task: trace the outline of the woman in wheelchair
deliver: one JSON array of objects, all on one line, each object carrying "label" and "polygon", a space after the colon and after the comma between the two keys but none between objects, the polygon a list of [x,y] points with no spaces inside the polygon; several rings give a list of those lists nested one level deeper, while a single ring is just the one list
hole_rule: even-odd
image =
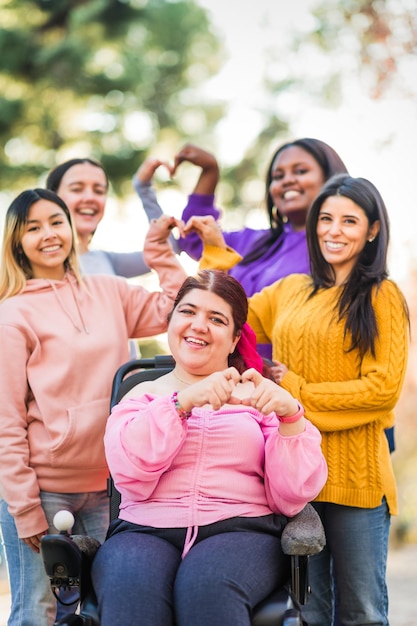
[{"label": "woman in wheelchair", "polygon": [[288,579],[288,564],[282,552],[280,537],[288,516],[293,516],[318,494],[327,479],[327,468],[321,449],[321,434],[304,416],[304,410],[297,400],[270,379],[262,375],[263,363],[256,353],[253,333],[246,323],[248,305],[245,293],[239,282],[224,272],[204,270],[184,281],[169,317],[168,343],[176,364],[172,372],[155,380],[138,384],[114,408],[106,426],[105,449],[111,473],[122,498],[119,517],[111,523],[107,538],[94,559],[92,577],[98,600],[101,626],[136,624],[143,626],[242,626],[249,625],[253,607]]}]

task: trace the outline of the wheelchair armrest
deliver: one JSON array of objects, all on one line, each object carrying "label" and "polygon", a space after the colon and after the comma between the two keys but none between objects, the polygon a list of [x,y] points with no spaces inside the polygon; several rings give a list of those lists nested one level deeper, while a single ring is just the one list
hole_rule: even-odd
[{"label": "wheelchair armrest", "polygon": [[318,514],[311,504],[307,504],[298,514],[291,518],[285,527],[281,539],[282,547],[285,554],[297,556],[310,556],[321,552],[326,543],[325,535],[322,523]]},{"label": "wheelchair armrest", "polygon": [[84,556],[86,558],[91,562],[98,550],[101,545],[101,543],[96,539],[86,535],[71,535],[71,538]]},{"label": "wheelchair armrest", "polygon": [[64,533],[53,535],[45,535],[41,540],[41,552],[46,573],[50,580],[52,590],[63,588],[79,587],[80,601],[83,602],[91,586],[90,570],[93,559],[101,544],[95,539],[87,536],[79,535],[74,535],[70,536]]},{"label": "wheelchair armrest", "polygon": [[80,549],[68,535],[60,534],[56,535],[45,535],[41,540],[41,545],[40,549],[43,560],[46,573],[50,579],[52,588],[79,586],[83,558]]}]

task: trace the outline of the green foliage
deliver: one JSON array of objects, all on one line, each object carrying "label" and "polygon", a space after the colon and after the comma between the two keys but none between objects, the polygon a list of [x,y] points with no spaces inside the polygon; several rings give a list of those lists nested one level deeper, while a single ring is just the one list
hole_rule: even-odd
[{"label": "green foliage", "polygon": [[[212,138],[214,128],[225,112],[225,104],[203,102],[200,86],[220,69],[223,52],[211,28],[206,12],[192,0],[0,0],[0,185],[3,190],[20,190],[23,184],[36,184],[58,162],[73,156],[91,156],[103,162],[117,194],[131,189],[130,178],[147,153],[163,146],[162,153],[172,155],[184,142],[190,141],[216,151]],[[239,165],[222,170],[220,192],[225,189],[224,201],[228,206],[243,207],[254,202],[245,198],[244,182],[264,179],[269,158],[281,141],[288,138],[287,124],[279,117],[277,103],[281,94],[294,90],[316,98],[326,106],[337,106],[343,97],[343,87],[347,73],[360,78],[373,97],[382,97],[388,89],[412,90],[410,71],[402,71],[408,80],[399,83],[403,61],[415,56],[417,48],[417,17],[412,0],[317,0],[313,13],[315,25],[310,32],[293,33],[294,57],[302,58],[303,74],[279,72],[265,74],[265,101],[262,112],[264,129],[240,160]],[[319,59],[311,51],[323,51],[324,71],[310,80],[305,58]],[[269,63],[291,68],[289,48],[284,53],[278,49],[270,51]]]},{"label": "green foliage", "polygon": [[[172,141],[179,145],[189,139],[181,123],[182,118],[194,110],[204,110],[203,124],[214,125],[223,111],[218,109],[211,111],[199,101],[197,90],[201,83],[218,69],[221,59],[219,46],[210,29],[206,13],[191,0],[0,0],[0,136],[2,148],[0,152],[0,184],[2,188],[20,189],[23,181],[22,172],[36,184],[38,176],[69,156],[89,155],[103,161],[116,191],[120,190],[123,180],[129,179],[143,158],[145,150],[153,148],[168,130]],[[195,92],[190,104],[185,103],[182,94],[186,90]]]}]

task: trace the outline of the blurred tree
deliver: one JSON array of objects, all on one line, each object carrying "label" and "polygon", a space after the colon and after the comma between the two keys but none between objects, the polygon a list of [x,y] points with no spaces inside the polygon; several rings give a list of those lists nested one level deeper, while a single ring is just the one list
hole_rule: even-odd
[{"label": "blurred tree", "polygon": [[[279,38],[265,51],[264,108],[263,114],[264,130],[253,142],[239,164],[222,171],[223,194],[220,199],[228,206],[237,207],[251,206],[250,198],[245,198],[243,181],[265,179],[269,158],[281,142],[291,138],[289,125],[279,116],[281,98],[283,94],[307,105],[317,100],[324,107],[338,107],[344,99],[349,79],[353,79],[359,93],[374,99],[394,98],[417,99],[417,13],[415,0],[317,0],[312,4],[309,20],[300,20],[300,30]],[[273,24],[273,17],[281,9],[270,6],[269,22]],[[258,184],[258,191],[263,195],[264,189]],[[259,195],[259,206],[263,198]]]},{"label": "blurred tree", "polygon": [[123,193],[123,183],[130,185],[130,177],[143,159],[145,151],[162,139],[175,146],[198,133],[209,130],[224,112],[218,105],[210,107],[199,100],[198,86],[217,71],[222,61],[220,45],[211,30],[205,11],[189,0],[0,0],[0,141],[0,184],[2,189],[14,190],[31,183],[57,162],[75,155],[91,155],[102,161],[117,192]]},{"label": "blurred tree", "polygon": [[[2,189],[16,189],[32,182],[57,162],[75,154],[88,154],[102,160],[117,192],[123,195],[131,191],[130,177],[149,150],[165,145],[165,153],[171,156],[183,142],[190,140],[216,152],[212,131],[225,112],[225,104],[204,100],[200,88],[205,81],[216,74],[224,58],[220,39],[213,32],[206,13],[195,0],[0,0],[0,183]],[[263,128],[236,166],[222,167],[220,200],[226,206],[251,208],[263,202],[262,182],[270,156],[279,144],[291,136],[278,104],[282,94],[295,94],[307,104],[309,98],[317,98],[325,106],[337,106],[343,98],[344,77],[349,73],[362,80],[363,92],[382,99],[389,91],[406,96],[416,93],[417,14],[414,9],[415,0],[317,0],[311,12],[310,27],[277,40],[265,54],[264,76],[265,84],[262,112]]]},{"label": "blurred tree", "polygon": [[[238,164],[227,167],[222,171],[222,183],[223,187],[221,195],[223,201],[230,206],[242,210],[265,206],[265,182],[270,159],[277,148],[287,135],[288,131],[288,123],[283,119],[275,114],[272,110],[264,112],[264,126],[262,130],[256,137]],[[280,91],[284,90],[285,86],[281,84]]]},{"label": "blurred tree", "polygon": [[[417,14],[415,0],[323,0],[316,4],[312,12],[316,25],[308,36],[303,35],[294,41],[295,48],[301,47],[301,52],[305,52],[305,45],[312,43],[319,46],[324,52],[332,56],[339,64],[338,72],[349,71],[356,72],[362,80],[362,85],[371,98],[378,99],[395,92],[397,96],[416,97],[417,93],[416,65],[417,55]],[[332,90],[337,82],[336,71],[328,78]],[[341,65],[341,57],[349,57],[351,62]]]}]

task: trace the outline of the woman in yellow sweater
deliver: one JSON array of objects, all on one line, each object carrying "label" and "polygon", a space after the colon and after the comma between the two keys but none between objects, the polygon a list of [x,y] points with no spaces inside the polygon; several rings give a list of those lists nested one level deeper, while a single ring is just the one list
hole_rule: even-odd
[{"label": "woman in yellow sweater", "polygon": [[[336,623],[348,626],[370,624],[388,626],[388,598],[385,578],[390,516],[397,513],[396,485],[384,429],[394,424],[394,408],[399,398],[406,369],[408,346],[408,312],[404,297],[395,283],[388,279],[386,262],[389,237],[389,221],[384,203],[377,189],[367,180],[342,174],[333,178],[324,186],[311,207],[307,223],[307,238],[311,263],[311,276],[295,274],[283,278],[250,298],[248,321],[256,333],[258,342],[271,342],[276,363],[275,376],[277,381],[304,405],[309,420],[319,428],[323,437],[322,445],[329,469],[328,481],[314,503],[323,521],[327,539],[326,550],[311,559],[311,596],[305,608],[305,618],[309,626],[330,626]],[[217,250],[225,265],[226,250]],[[214,260],[205,257],[206,265]]]}]

